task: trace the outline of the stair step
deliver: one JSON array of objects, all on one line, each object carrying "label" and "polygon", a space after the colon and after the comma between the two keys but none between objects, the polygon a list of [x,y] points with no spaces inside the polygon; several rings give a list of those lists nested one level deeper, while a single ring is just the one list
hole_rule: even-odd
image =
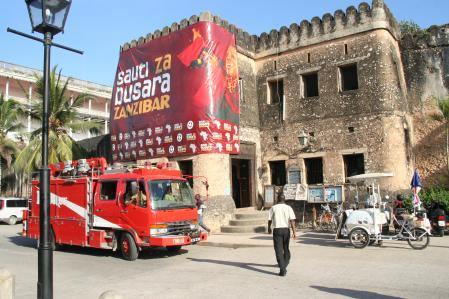
[{"label": "stair step", "polygon": [[251,212],[257,212],[258,210],[257,211],[255,207],[246,207],[244,208],[236,208],[236,213],[240,213],[244,212],[242,213]]},{"label": "stair step", "polygon": [[229,226],[258,226],[267,224],[267,219],[263,218],[264,219],[242,219],[230,220],[229,224],[231,225]]},{"label": "stair step", "polygon": [[235,219],[243,220],[246,219],[262,219],[267,220],[268,218],[268,213],[266,212],[260,212],[254,213],[254,212],[252,213],[235,213],[234,216]]},{"label": "stair step", "polygon": [[254,226],[231,226],[227,225],[221,227],[221,232],[226,233],[260,233],[267,232],[267,227],[266,225]]}]

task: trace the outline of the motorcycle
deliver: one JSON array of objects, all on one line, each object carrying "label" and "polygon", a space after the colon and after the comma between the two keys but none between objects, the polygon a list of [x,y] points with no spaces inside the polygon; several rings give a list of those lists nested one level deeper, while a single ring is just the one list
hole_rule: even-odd
[{"label": "motorcycle", "polygon": [[432,234],[435,235],[442,237],[444,236],[444,232],[446,228],[446,216],[444,210],[439,207],[438,205],[434,205],[433,209],[430,210],[429,213],[432,231]]}]

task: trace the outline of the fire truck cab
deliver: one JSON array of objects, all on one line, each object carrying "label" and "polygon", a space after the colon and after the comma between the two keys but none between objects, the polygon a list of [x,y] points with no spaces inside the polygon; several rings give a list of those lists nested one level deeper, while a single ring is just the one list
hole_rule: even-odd
[{"label": "fire truck cab", "polygon": [[[198,215],[192,191],[188,183],[179,170],[167,169],[167,163],[139,168],[109,168],[104,158],[93,158],[50,165],[51,172],[50,189],[50,208],[51,238],[54,249],[61,244],[117,250],[119,249],[123,258],[127,260],[135,260],[142,249],[152,247],[165,247],[172,252],[179,251],[182,246],[194,244],[206,239],[207,235],[198,226]],[[33,181],[31,206],[24,222],[24,234],[29,238],[39,239],[39,181]]]}]

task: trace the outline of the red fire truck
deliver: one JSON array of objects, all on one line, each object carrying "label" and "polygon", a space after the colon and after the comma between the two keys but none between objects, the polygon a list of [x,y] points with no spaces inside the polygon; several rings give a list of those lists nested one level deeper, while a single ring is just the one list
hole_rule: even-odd
[{"label": "red fire truck", "polygon": [[[169,252],[179,251],[182,246],[196,243],[206,239],[207,235],[198,226],[196,205],[188,183],[179,170],[169,169],[166,163],[159,163],[156,168],[151,165],[139,168],[130,168],[126,167],[114,168],[108,167],[105,158],[93,158],[54,164],[50,165],[51,178],[50,183],[50,207],[51,239],[54,250],[59,245],[63,244],[115,250],[119,249],[124,259],[135,260],[142,249],[152,247],[166,247]],[[24,235],[39,240],[39,181],[33,181],[31,206],[24,222]]]}]

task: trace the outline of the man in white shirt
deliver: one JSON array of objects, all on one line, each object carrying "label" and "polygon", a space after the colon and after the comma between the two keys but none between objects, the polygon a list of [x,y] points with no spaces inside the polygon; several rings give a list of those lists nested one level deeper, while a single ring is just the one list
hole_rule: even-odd
[{"label": "man in white shirt", "polygon": [[278,198],[278,204],[274,205],[269,211],[268,218],[268,233],[271,234],[271,226],[273,223],[273,240],[276,257],[280,269],[279,276],[285,276],[287,272],[286,268],[289,263],[291,255],[289,249],[290,232],[289,225],[292,229],[292,237],[296,239],[295,222],[295,216],[293,210],[289,205],[285,204],[285,196],[281,193]]}]

